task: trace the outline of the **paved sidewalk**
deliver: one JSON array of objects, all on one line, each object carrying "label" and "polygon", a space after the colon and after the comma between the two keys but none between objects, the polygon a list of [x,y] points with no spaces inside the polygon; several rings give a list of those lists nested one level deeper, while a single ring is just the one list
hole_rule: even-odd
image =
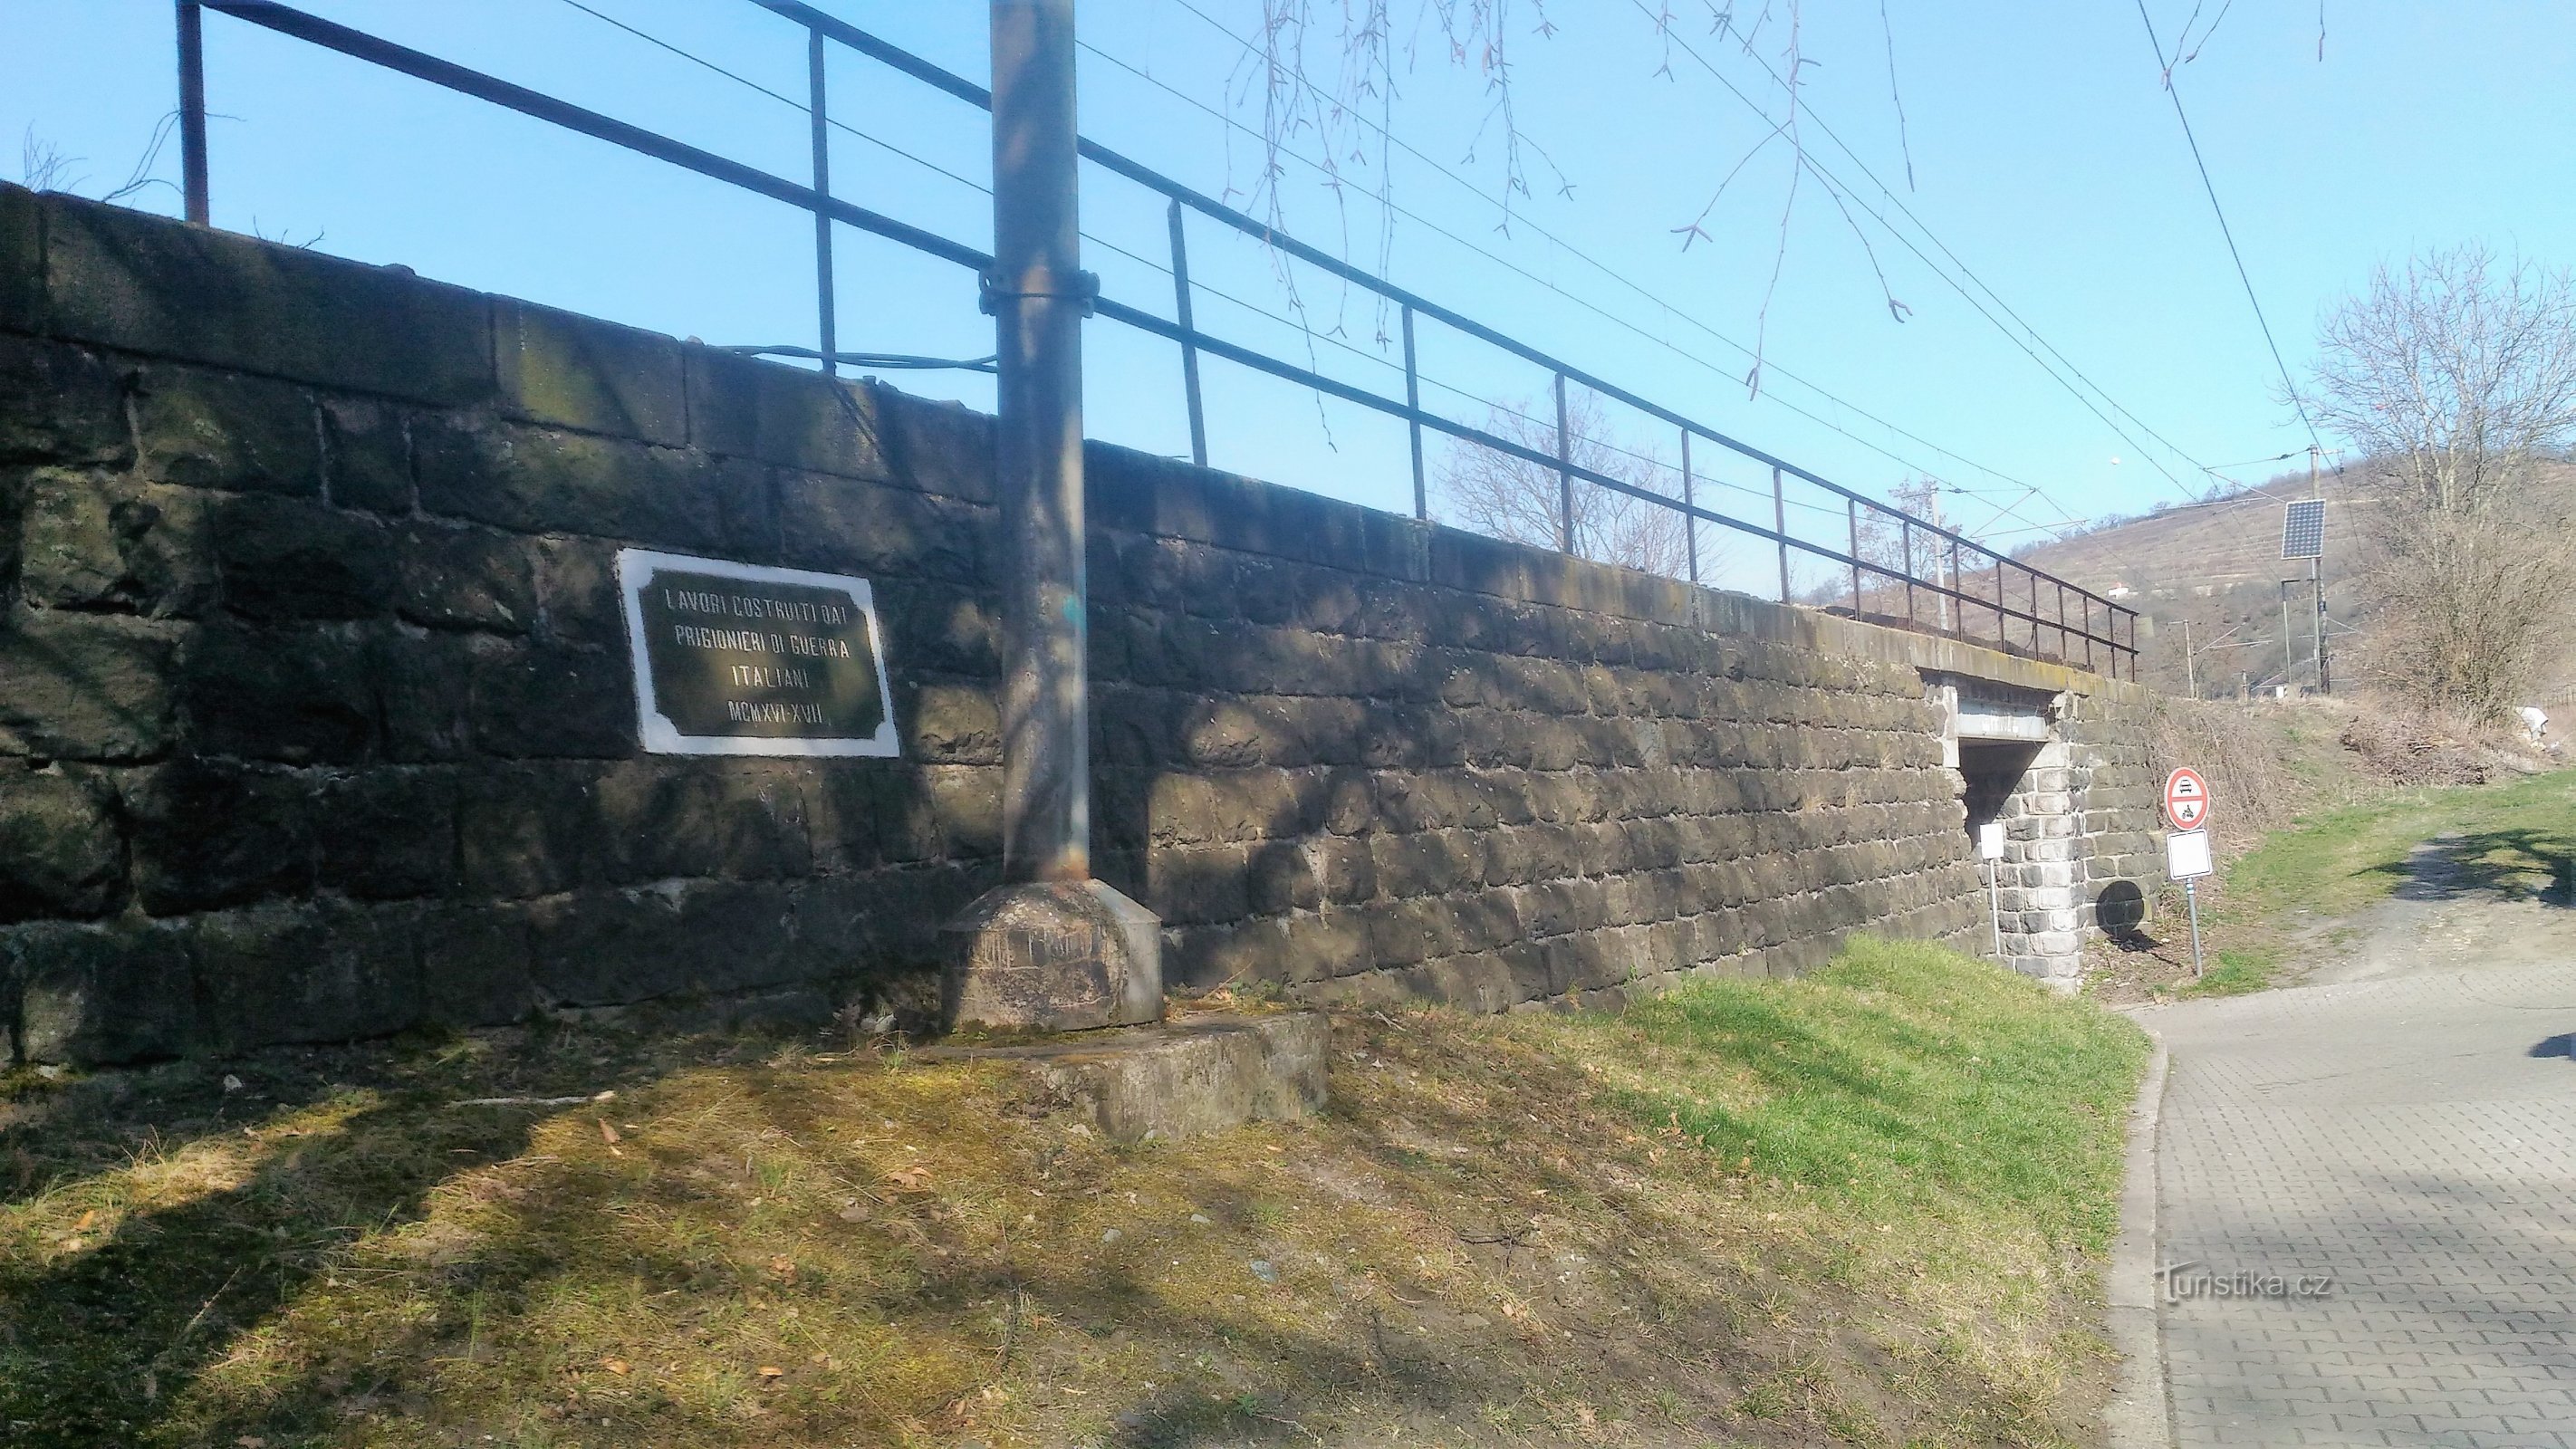
[{"label": "paved sidewalk", "polygon": [[[2409,921],[2403,958],[2380,978],[2190,1003],[2140,1013],[2172,1052],[2158,1136],[2161,1264],[2185,1264],[2161,1298],[2167,1378],[2177,1445],[2576,1446],[2576,1057],[2576,952],[2534,951],[2576,913],[2525,903],[2465,927],[2454,914]],[[2285,1296],[2215,1296],[2240,1285]],[[2246,1285],[2235,1274],[2287,1280]]]}]

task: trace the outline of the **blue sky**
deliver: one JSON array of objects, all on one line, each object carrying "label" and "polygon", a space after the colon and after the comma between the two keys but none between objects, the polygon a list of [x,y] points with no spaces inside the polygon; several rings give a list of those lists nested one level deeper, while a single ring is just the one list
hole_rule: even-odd
[{"label": "blue sky", "polygon": [[[2214,481],[2198,471],[2305,448],[2175,119],[2133,0],[1964,4],[1865,0],[1806,0],[1800,34],[1810,151],[1871,210],[1891,204],[1817,128],[1828,124],[1925,225],[1899,237],[1804,179],[1781,246],[1789,151],[1768,144],[1710,207],[1719,179],[1773,127],[1688,56],[1671,53],[1636,0],[1555,0],[1542,38],[1530,0],[1516,0],[1509,38],[1520,129],[1549,155],[1508,234],[1494,199],[1504,176],[1483,76],[1450,64],[1427,20],[1391,112],[1393,132],[1448,171],[1399,153],[1389,174],[1399,216],[1382,243],[1375,164],[1345,167],[1342,193],[1292,158],[1277,201],[1291,232],[1715,427],[1873,494],[1928,470],[1953,485],[1944,515],[2009,545],[2054,519],[2141,511]],[[803,213],[213,15],[207,22],[215,222],[713,342],[813,342],[811,225]],[[2558,265],[2576,259],[2576,7],[2544,0],[2325,5],[2306,0],[2148,0],[2159,35],[2218,27],[2176,79],[2255,286],[2294,373],[2305,366],[2319,310],[2410,249],[2476,239]],[[806,173],[803,115],[560,0],[306,0],[306,8],[791,177]],[[1245,193],[1261,174],[1261,84],[1239,40],[1258,28],[1260,0],[1084,0],[1081,110],[1086,135],[1211,193]],[[0,0],[0,141],[34,135],[80,161],[92,194],[122,179],[174,101],[170,9],[165,0]],[[980,247],[990,233],[981,115],[855,54],[834,54],[832,114],[871,137],[835,136],[836,192]],[[1209,431],[1217,465],[1388,508],[1410,507],[1403,430],[1380,418],[1209,362]],[[1201,327],[1299,361],[1308,345],[1274,313],[1341,330],[1313,355],[1333,375],[1400,392],[1367,299],[1196,221],[1189,241],[1202,295]],[[955,357],[990,351],[968,275],[845,229],[837,269],[845,348]],[[741,0],[583,0],[590,8],[790,96],[804,90],[802,30]],[[1173,348],[1098,320],[1087,331],[1093,435],[1173,454],[1188,448]],[[1085,173],[1086,258],[1115,297],[1169,311],[1164,259],[1160,200],[1105,172]],[[970,0],[818,0],[821,8],[981,81],[985,7]],[[1474,422],[1495,402],[1543,406],[1545,375],[1426,327],[1427,403]],[[1709,34],[1706,5],[1674,3],[1675,35],[1777,118],[1787,0],[1751,47]],[[2094,394],[2088,409],[1913,250],[1948,264],[1944,248],[2137,421]],[[901,386],[984,404],[990,386],[972,374],[906,373]],[[1622,443],[1673,461],[1661,427],[1611,412]],[[1758,326],[1769,363],[1764,396],[1749,399],[1741,377]],[[1700,449],[1694,465],[1738,486],[1768,479]],[[1829,537],[1840,509],[1792,511],[1795,530]],[[1675,231],[1707,208],[1705,238],[1684,250]],[[1764,554],[1738,544],[1725,570],[1758,572]],[[1910,320],[1891,321],[1871,253]],[[175,212],[176,193],[155,187],[133,204]],[[1890,43],[1906,121],[1901,140],[1889,82]],[[1718,493],[1762,514],[1769,499]]]}]

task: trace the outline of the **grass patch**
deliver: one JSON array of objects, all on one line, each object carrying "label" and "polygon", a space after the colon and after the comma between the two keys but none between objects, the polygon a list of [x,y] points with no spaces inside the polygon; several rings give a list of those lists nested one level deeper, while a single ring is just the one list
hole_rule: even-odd
[{"label": "grass patch", "polygon": [[2554,771],[2498,784],[2406,789],[2311,816],[2273,834],[2226,866],[2219,889],[2203,902],[2205,934],[2220,943],[2207,974],[2184,994],[2237,994],[2274,985],[2303,952],[2334,949],[2334,941],[2298,941],[2304,929],[2362,912],[2402,887],[2430,898],[2473,896],[2507,900],[2568,900],[2570,861],[2576,859],[2576,771]]},{"label": "grass patch", "polygon": [[1052,1117],[1007,1068],[767,1040],[641,1040],[570,1028],[48,1081],[17,1077],[0,1112],[0,1431],[11,1445],[866,1445],[1525,1444],[2088,1443],[2110,1360],[2094,1333],[2125,1107],[2145,1045],[2123,1021],[1938,949],[1866,942],[1808,981],[1697,984],[1620,1016],[1369,1011],[1336,1018],[1329,1114],[1177,1145],[1113,1146]]}]

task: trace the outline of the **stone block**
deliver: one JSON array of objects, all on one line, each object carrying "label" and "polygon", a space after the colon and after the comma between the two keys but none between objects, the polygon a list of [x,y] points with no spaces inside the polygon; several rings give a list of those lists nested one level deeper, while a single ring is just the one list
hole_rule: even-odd
[{"label": "stone block", "polygon": [[321,401],[324,471],[327,497],[336,505],[395,515],[411,513],[415,503],[408,413],[396,406],[370,399],[325,396]]},{"label": "stone block", "polygon": [[889,479],[878,390],[826,378],[816,372],[691,345],[683,348],[690,445],[719,454],[751,458],[789,468],[876,480]]},{"label": "stone block", "polygon": [[[895,762],[866,761],[833,763],[812,779],[808,801],[811,834],[818,870],[857,871],[933,860],[941,853],[940,821],[928,771]],[[998,812],[999,781],[993,778],[985,786]]]},{"label": "stone block", "polygon": [[195,917],[185,927],[201,988],[206,1039],[214,1051],[232,1053],[280,1043],[345,1041],[385,1035],[411,1027],[421,1020],[421,982],[411,914],[406,908],[368,908],[325,900],[268,904]]},{"label": "stone block", "polygon": [[1321,1013],[1296,1012],[1256,1016],[1200,1015],[1154,1026],[1083,1035],[1040,1044],[993,1048],[938,1047],[923,1054],[933,1059],[1003,1060],[1030,1073],[1048,1098],[1104,1136],[1120,1142],[1167,1141],[1216,1133],[1253,1121],[1295,1121],[1320,1111],[1325,1103],[1331,1027]]},{"label": "stone block", "polygon": [[948,958],[942,977],[942,1015],[953,1028],[1063,1031],[1155,1021],[1164,1013],[1159,924],[1151,913],[1098,880],[1009,886],[989,892],[940,930]]},{"label": "stone block", "polygon": [[0,331],[43,333],[43,240],[41,211],[37,195],[27,188],[0,182]]},{"label": "stone block", "polygon": [[453,887],[458,879],[456,784],[445,770],[377,769],[327,779],[320,783],[312,829],[320,884],[360,899],[393,900],[437,895]]},{"label": "stone block", "polygon": [[803,798],[793,775],[756,766],[649,759],[625,761],[602,770],[594,783],[596,851],[605,881],[619,886],[682,877],[718,877],[753,880],[790,878],[806,874],[811,866]]},{"label": "stone block", "polygon": [[168,484],[228,491],[318,497],[321,492],[320,425],[312,398],[300,388],[272,380],[190,368],[153,367],[141,373],[136,390],[137,471],[147,479]]},{"label": "stone block", "polygon": [[982,682],[924,683],[913,692],[910,728],[904,732],[911,754],[923,761],[958,764],[1000,764],[1002,756],[1001,725],[993,686]]},{"label": "stone block", "polygon": [[[0,334],[0,398],[10,401],[0,412],[0,464],[28,462],[122,464],[133,455],[125,410],[126,380],[115,367],[79,348],[33,338]],[[0,291],[6,290],[8,279],[0,275]]]},{"label": "stone block", "polygon": [[21,609],[0,614],[0,705],[0,752],[56,759],[127,761],[155,756],[167,748],[171,736],[173,635],[139,621]]},{"label": "stone block", "polygon": [[546,895],[569,890],[591,878],[590,864],[600,843],[590,766],[524,764],[491,766],[466,773],[459,781],[457,839],[463,888],[469,893],[506,899]]},{"label": "stone block", "polygon": [[507,758],[623,758],[636,752],[636,722],[631,668],[624,655],[566,646],[527,645],[477,651],[472,657],[472,714],[474,742],[483,752]]},{"label": "stone block", "polygon": [[480,294],[419,279],[405,270],[377,267],[74,198],[48,194],[41,202],[46,212],[48,325],[60,335],[131,351],[433,403],[458,404],[481,400],[492,390],[488,299]]},{"label": "stone block", "polygon": [[193,969],[181,934],[168,926],[120,920],[97,927],[48,922],[0,929],[0,979],[19,984],[19,1049],[29,1061],[95,1066],[171,1058],[187,1053],[200,1040]]},{"label": "stone block", "polygon": [[129,823],[133,885],[143,909],[155,915],[178,914],[309,892],[314,880],[313,837],[315,782],[300,773],[189,759],[134,772],[120,781],[123,813]]},{"label": "stone block", "polygon": [[867,389],[879,422],[877,444],[891,478],[922,491],[980,503],[992,502],[993,420],[955,402],[910,397],[882,383]]},{"label": "stone block", "polygon": [[419,520],[402,525],[395,534],[395,608],[409,622],[436,629],[476,629],[508,634],[526,633],[538,619],[536,573],[530,542],[519,537],[476,527]]},{"label": "stone block", "polygon": [[725,994],[793,980],[800,962],[795,949],[795,898],[784,885],[698,882],[641,890],[584,892],[537,902],[528,909],[534,933],[536,984],[540,1000],[559,1007],[624,1004],[684,993]]},{"label": "stone block", "polygon": [[1168,848],[1149,852],[1145,858],[1145,893],[1141,902],[1169,927],[1237,921],[1251,914],[1249,853],[1243,845],[1194,848]]},{"label": "stone block", "polygon": [[291,764],[352,763],[369,757],[376,742],[375,692],[367,671],[368,651],[365,642],[337,629],[208,627],[192,632],[176,660],[177,683],[191,741],[201,753]]},{"label": "stone block", "polygon": [[501,409],[523,419],[673,446],[688,443],[681,343],[673,338],[512,299],[495,297],[492,314],[495,377]]},{"label": "stone block", "polygon": [[386,631],[368,641],[367,667],[383,730],[382,741],[385,757],[398,762],[411,763],[463,759],[472,752],[471,682],[473,660],[481,640],[452,636],[415,637],[400,631]]},{"label": "stone block", "polygon": [[1391,897],[1438,896],[1481,882],[1485,866],[1482,833],[1460,830],[1442,830],[1399,835],[1379,835],[1371,841],[1374,872],[1380,891]]},{"label": "stone block", "polygon": [[524,906],[477,904],[428,911],[418,919],[422,1020],[455,1028],[497,1027],[525,1018],[533,1006],[533,938]]},{"label": "stone block", "polygon": [[811,472],[791,471],[776,475],[777,505],[785,559],[792,565],[832,572],[909,577],[972,585],[987,582],[992,576],[989,554],[994,517],[991,510],[886,484]]},{"label": "stone block", "polygon": [[55,770],[36,771],[0,760],[0,922],[42,917],[95,917],[113,909],[122,896],[125,879],[124,848],[118,829],[113,791],[95,777]]},{"label": "stone block", "polygon": [[345,620],[375,617],[388,610],[395,590],[395,552],[390,532],[375,519],[296,499],[238,498],[214,505],[212,529],[227,607],[256,620]]},{"label": "stone block", "polygon": [[30,601],[58,608],[128,610],[158,617],[202,615],[216,607],[220,592],[214,554],[209,495],[182,489],[146,487],[111,475],[75,470],[41,469],[25,476],[21,586]]},{"label": "stone block", "polygon": [[467,417],[415,425],[413,445],[420,508],[428,512],[516,531],[577,533],[699,553],[720,549],[727,533],[722,478],[714,460],[698,452],[507,422],[479,423]]},{"label": "stone block", "polygon": [[932,808],[937,818],[941,856],[952,861],[1001,858],[1004,842],[1001,799],[1002,771],[995,767],[934,766],[924,772],[929,786]]}]

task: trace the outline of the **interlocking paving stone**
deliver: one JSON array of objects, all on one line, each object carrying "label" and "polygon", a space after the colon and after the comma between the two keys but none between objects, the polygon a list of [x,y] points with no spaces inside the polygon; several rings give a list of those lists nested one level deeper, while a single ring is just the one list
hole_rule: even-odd
[{"label": "interlocking paving stone", "polygon": [[2180,1296],[2168,1288],[2160,1309],[2177,1445],[2360,1445],[2576,1448],[2576,1060],[2545,1044],[2576,1028],[2576,959],[2493,965],[2447,965],[2402,976],[2181,1004],[2141,1014],[2172,1051],[2159,1132],[2160,1264],[2188,1263],[2214,1274],[2332,1275],[2332,1291],[2308,1298]]}]

